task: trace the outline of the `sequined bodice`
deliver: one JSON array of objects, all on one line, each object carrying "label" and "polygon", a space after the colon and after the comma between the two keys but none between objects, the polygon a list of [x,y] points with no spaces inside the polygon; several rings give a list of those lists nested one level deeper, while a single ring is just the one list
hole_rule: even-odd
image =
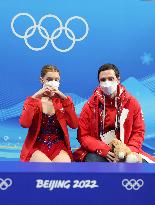
[{"label": "sequined bodice", "polygon": [[63,134],[62,128],[61,127],[57,119],[55,114],[50,116],[50,115],[43,113],[42,114],[42,123],[41,125],[40,134],[51,134],[56,135],[58,136]]},{"label": "sequined bodice", "polygon": [[57,119],[55,114],[51,116],[48,115],[44,113],[42,113],[42,122],[40,131],[36,141],[37,147],[39,143],[39,146],[43,145],[47,147],[49,148],[47,149],[51,149],[53,145],[57,143],[61,140],[64,140],[64,136],[63,131]]}]

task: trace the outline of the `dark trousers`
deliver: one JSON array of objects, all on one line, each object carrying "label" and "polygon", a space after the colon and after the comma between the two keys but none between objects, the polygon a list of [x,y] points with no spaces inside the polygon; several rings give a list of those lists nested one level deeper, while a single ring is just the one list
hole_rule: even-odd
[{"label": "dark trousers", "polygon": [[102,157],[99,155],[95,153],[88,153],[86,156],[84,161],[87,162],[109,162],[106,158]]},{"label": "dark trousers", "polygon": [[[102,157],[99,155],[95,153],[88,153],[86,156],[84,161],[87,162],[109,162],[106,158]],[[143,163],[149,163],[143,159],[142,162]]]}]

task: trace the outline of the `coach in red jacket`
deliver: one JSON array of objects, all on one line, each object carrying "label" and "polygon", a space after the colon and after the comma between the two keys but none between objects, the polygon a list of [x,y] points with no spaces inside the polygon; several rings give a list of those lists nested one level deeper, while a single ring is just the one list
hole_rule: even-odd
[{"label": "coach in red jacket", "polygon": [[78,130],[78,140],[81,145],[79,149],[74,152],[75,161],[83,161],[90,162],[95,161],[114,162],[115,154],[111,151],[111,147],[108,145],[113,138],[116,137],[126,144],[133,152],[141,153],[143,157],[146,161],[151,162],[155,161],[155,158],[142,151],[142,145],[144,138],[144,121],[142,112],[139,104],[136,99],[127,92],[125,88],[120,83],[120,76],[118,68],[112,64],[104,64],[98,71],[98,78],[100,85],[96,89],[93,94],[88,101],[84,106],[80,115]]}]

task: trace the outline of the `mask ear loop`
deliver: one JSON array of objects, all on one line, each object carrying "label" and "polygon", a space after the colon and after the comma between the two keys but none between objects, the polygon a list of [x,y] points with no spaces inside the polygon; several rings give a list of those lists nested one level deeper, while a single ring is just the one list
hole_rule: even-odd
[{"label": "mask ear loop", "polygon": [[44,88],[46,85],[47,84],[43,81],[42,87]]}]

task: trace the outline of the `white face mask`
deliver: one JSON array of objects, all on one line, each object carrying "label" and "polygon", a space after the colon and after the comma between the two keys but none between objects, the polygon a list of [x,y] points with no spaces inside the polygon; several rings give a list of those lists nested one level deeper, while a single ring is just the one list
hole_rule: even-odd
[{"label": "white face mask", "polygon": [[104,82],[102,82],[101,81],[100,86],[103,91],[105,93],[103,94],[110,95],[117,91],[117,86],[119,84],[115,81],[111,82],[113,81],[108,81]]},{"label": "white face mask", "polygon": [[58,90],[60,84],[59,81],[52,80],[54,81],[48,81],[43,84],[43,87],[50,86],[48,87],[52,87]]}]

